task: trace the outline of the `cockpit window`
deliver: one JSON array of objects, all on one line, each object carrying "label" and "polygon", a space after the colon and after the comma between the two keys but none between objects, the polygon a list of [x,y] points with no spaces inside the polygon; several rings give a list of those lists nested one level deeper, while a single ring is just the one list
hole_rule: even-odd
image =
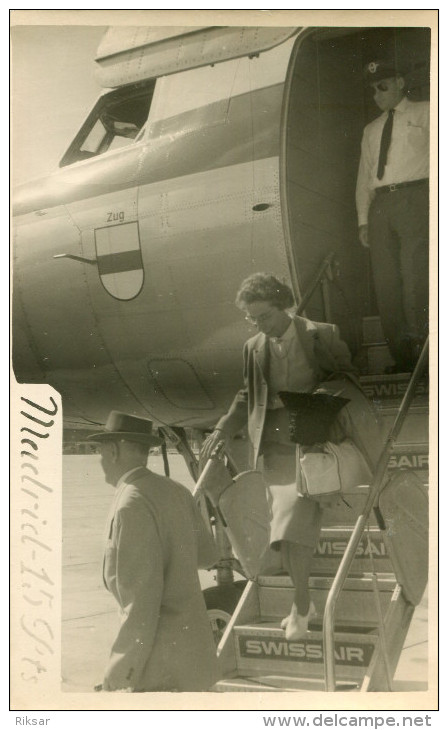
[{"label": "cockpit window", "polygon": [[100,98],[81,129],[76,136],[60,163],[61,167],[102,154],[107,151],[126,146],[133,143],[141,138],[148,116],[154,89],[155,81],[147,81],[112,91]]}]

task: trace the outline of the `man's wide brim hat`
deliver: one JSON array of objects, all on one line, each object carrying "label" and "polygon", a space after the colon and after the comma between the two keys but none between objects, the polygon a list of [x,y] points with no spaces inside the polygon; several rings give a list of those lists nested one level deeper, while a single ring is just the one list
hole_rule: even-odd
[{"label": "man's wide brim hat", "polygon": [[378,60],[374,60],[370,62],[364,67],[363,72],[365,83],[368,84],[381,81],[385,79],[403,75],[403,71],[399,68],[395,62],[391,60],[380,59]]},{"label": "man's wide brim hat", "polygon": [[129,441],[146,444],[149,446],[158,446],[162,444],[162,439],[153,434],[153,421],[140,418],[117,411],[112,411],[109,415],[103,431],[101,432],[92,434],[87,437],[90,440],[99,442],[108,440]]}]

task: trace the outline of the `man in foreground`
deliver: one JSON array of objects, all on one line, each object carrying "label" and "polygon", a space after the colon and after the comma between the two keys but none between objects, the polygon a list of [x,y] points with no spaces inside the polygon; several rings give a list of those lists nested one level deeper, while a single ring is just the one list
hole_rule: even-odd
[{"label": "man in foreground", "polygon": [[89,438],[100,443],[101,463],[107,483],[115,487],[116,491],[107,522],[107,540],[103,567],[104,583],[120,605],[121,624],[112,648],[102,687],[103,691],[147,692],[152,691],[201,691],[209,689],[219,678],[215,647],[197,572],[198,567],[211,567],[217,559],[215,546],[190,493],[186,488],[170,479],[151,472],[146,467],[150,447],[160,445],[160,439],[153,434],[151,421],[112,411],[103,432],[95,434]]}]

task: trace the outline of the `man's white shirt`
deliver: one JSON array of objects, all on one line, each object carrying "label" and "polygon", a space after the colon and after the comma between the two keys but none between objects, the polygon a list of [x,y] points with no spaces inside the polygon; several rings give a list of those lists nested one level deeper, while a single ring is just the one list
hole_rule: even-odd
[{"label": "man's white shirt", "polygon": [[383,178],[380,181],[377,177],[378,162],[382,131],[389,112],[385,112],[365,127],[361,147],[361,153],[356,192],[356,201],[359,226],[367,225],[369,208],[374,195],[375,188],[387,185],[421,179],[429,177],[429,102],[411,102],[405,96],[395,108],[390,148]]}]

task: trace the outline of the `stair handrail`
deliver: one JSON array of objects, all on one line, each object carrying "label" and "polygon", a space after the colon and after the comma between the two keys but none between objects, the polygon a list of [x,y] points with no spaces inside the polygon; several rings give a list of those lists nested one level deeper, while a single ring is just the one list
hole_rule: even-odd
[{"label": "stair handrail", "polygon": [[428,361],[429,345],[429,337],[428,337],[412,374],[395,419],[378,461],[366,503],[362,512],[357,520],[328,594],[324,612],[323,627],[323,644],[325,687],[328,692],[335,691],[336,687],[334,652],[334,618],[336,603],[348,574],[373,507],[387,478],[387,471],[390,455],[390,451],[400,431],[414,396],[417,384],[424,373]]},{"label": "stair handrail", "polygon": [[[309,284],[295,311],[295,315],[301,315],[312,296],[319,283],[321,283],[327,270],[330,270],[336,253],[332,251],[324,258],[317,272]],[[329,321],[329,312],[325,312],[326,320]]]}]

